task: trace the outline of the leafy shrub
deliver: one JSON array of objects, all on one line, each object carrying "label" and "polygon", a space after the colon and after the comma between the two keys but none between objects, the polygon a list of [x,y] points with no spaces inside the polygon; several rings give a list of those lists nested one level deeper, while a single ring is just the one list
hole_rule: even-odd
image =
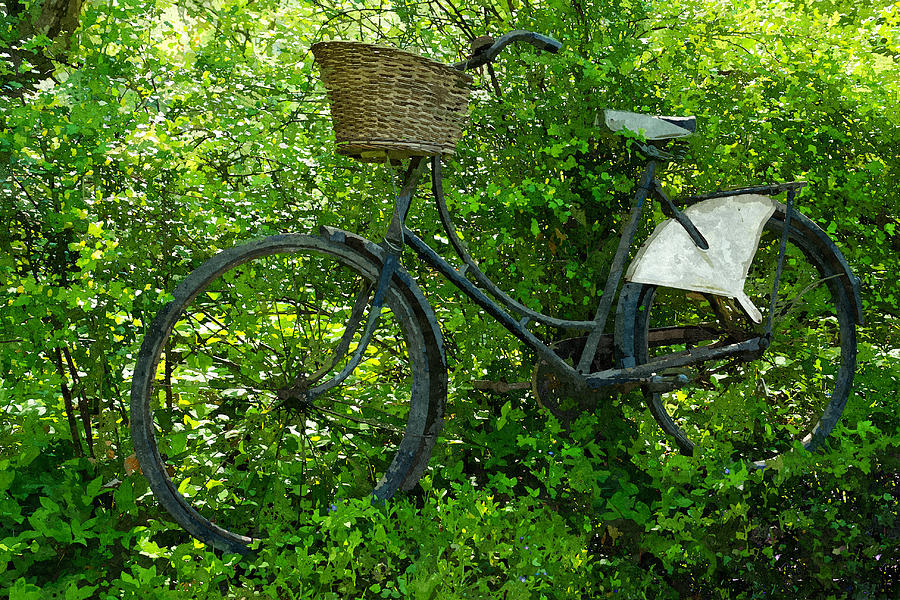
[{"label": "leafy shrub", "polygon": [[[898,296],[897,129],[897,10],[885,3],[812,5],[774,1],[748,9],[707,2],[612,2],[588,5],[550,0],[538,4],[460,2],[449,14],[437,3],[383,6],[317,3],[317,10],[252,2],[180,5],[177,18],[154,3],[86,3],[67,60],[57,63],[58,80],[22,91],[27,71],[0,64],[2,77],[0,241],[0,598],[625,598],[895,598],[900,592],[900,457]],[[355,165],[333,152],[321,89],[316,88],[307,47],[322,37],[359,37],[409,47],[448,61],[456,59],[455,32],[493,33],[518,27],[552,33],[566,44],[557,57],[519,49],[479,76],[470,129],[447,169],[447,194],[460,230],[484,268],[524,303],[559,315],[591,319],[638,166],[625,146],[603,137],[594,121],[602,107],[699,116],[700,131],[665,182],[677,192],[773,180],[807,179],[800,207],[835,237],[863,282],[865,314],[854,395],[828,447],[816,455],[794,453],[762,472],[718,456],[687,458],[670,452],[636,394],[602,403],[568,428],[535,405],[531,392],[486,393],[472,381],[527,382],[533,366],[520,345],[434,277],[419,276],[442,319],[452,371],[447,427],[420,487],[381,506],[351,500],[318,510],[293,497],[274,498],[266,526],[274,534],[251,557],[221,556],[191,539],[161,512],[131,458],[127,407],[130,374],[141,338],[176,283],[205,258],[239,240],[322,224],[344,227],[378,240],[389,214],[394,172]],[[45,38],[16,39],[21,27],[0,31],[4,49],[40,52]],[[428,235],[439,234],[434,208],[418,202],[410,219]],[[553,341],[567,334],[548,328],[538,333]]]}]

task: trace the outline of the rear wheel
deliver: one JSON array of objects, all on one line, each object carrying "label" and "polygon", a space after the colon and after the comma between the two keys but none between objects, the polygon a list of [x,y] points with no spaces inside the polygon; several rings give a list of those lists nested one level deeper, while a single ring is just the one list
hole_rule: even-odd
[{"label": "rear wheel", "polygon": [[[849,396],[856,363],[855,306],[845,281],[846,275],[812,231],[817,227],[803,215],[793,212],[769,348],[756,359],[734,358],[708,362],[678,371],[689,376],[691,384],[667,393],[645,392],[647,404],[663,430],[670,435],[682,452],[690,454],[698,448],[726,445],[738,456],[761,462],[791,449],[797,441],[809,450],[819,446],[837,423]],[[745,285],[745,291],[763,314],[763,324],[756,324],[731,299],[631,283],[624,294],[636,298],[635,349],[638,364],[692,347],[739,342],[763,335],[769,318],[770,301],[784,225],[784,207],[780,207],[766,225]],[[674,342],[664,333],[672,323],[684,327],[695,340]]]},{"label": "rear wheel", "polygon": [[446,394],[446,373],[439,338],[420,292],[402,270],[393,276],[377,327],[358,365],[341,384],[321,394],[319,387],[343,370],[359,345],[382,266],[375,246],[340,232],[337,240],[301,235],[276,236],[224,251],[199,267],[175,290],[175,300],[159,312],[141,349],[132,387],[132,433],[138,459],[157,499],[181,526],[197,538],[227,552],[245,552],[252,539],[264,537],[273,524],[296,522],[298,505],[326,511],[338,499],[374,495],[381,500],[415,485],[425,468],[441,425]]}]

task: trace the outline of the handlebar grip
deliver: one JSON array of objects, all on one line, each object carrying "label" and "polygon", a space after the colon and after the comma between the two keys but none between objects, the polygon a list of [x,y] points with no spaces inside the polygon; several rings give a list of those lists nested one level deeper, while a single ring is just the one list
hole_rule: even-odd
[{"label": "handlebar grip", "polygon": [[481,47],[471,56],[464,61],[451,66],[462,71],[482,66],[492,61],[508,45],[515,42],[527,42],[539,50],[556,53],[562,48],[562,44],[553,38],[533,32],[522,30],[515,30],[504,35],[488,47]]},{"label": "handlebar grip", "polygon": [[531,32],[522,32],[528,34],[528,38],[522,40],[531,44],[539,50],[550,52],[556,54],[562,47],[562,43],[551,37]]}]

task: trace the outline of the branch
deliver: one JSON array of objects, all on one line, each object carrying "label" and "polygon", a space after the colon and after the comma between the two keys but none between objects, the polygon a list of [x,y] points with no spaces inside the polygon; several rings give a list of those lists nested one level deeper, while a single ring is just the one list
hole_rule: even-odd
[{"label": "branch", "polygon": [[508,393],[520,390],[526,390],[531,388],[531,382],[512,382],[485,380],[473,380],[473,386],[475,389],[497,393]]}]

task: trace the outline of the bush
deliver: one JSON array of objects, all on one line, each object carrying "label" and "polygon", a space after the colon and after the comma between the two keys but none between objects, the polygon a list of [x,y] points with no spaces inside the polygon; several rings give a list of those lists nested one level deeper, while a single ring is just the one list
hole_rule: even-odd
[{"label": "bush", "polygon": [[[72,45],[52,45],[57,77],[24,91],[28,65],[0,66],[5,94],[0,100],[0,164],[2,168],[0,257],[0,598],[628,598],[896,598],[900,593],[900,423],[895,398],[900,395],[897,196],[897,12],[895,6],[774,2],[750,10],[709,2],[613,2],[588,5],[550,0],[536,4],[461,2],[448,14],[435,3],[391,6],[316,3],[317,10],[242,1],[165,12],[154,3],[85,4]],[[322,37],[358,37],[408,47],[449,62],[458,56],[457,33],[492,33],[517,27],[552,33],[566,45],[556,57],[519,49],[479,76],[470,129],[447,168],[447,196],[460,230],[484,269],[527,305],[571,318],[590,319],[621,228],[637,165],[625,147],[599,135],[594,118],[603,107],[698,116],[701,129],[665,182],[676,192],[802,178],[811,183],[799,206],[834,237],[863,281],[865,315],[854,394],[832,439],[820,454],[792,453],[771,468],[759,471],[717,456],[689,458],[669,453],[637,394],[604,402],[568,429],[535,404],[531,392],[486,393],[472,381],[527,382],[533,366],[519,344],[433,277],[419,277],[443,323],[452,373],[447,425],[420,487],[381,506],[351,500],[318,510],[294,496],[272,498],[271,538],[250,557],[222,556],[190,538],[161,513],[133,461],[126,404],[137,349],[151,319],[186,273],[219,249],[273,232],[335,224],[378,240],[388,216],[393,173],[359,166],[334,153],[321,89],[316,88],[307,47]],[[14,40],[23,27],[0,31],[3,46],[19,57],[49,44],[42,36]],[[419,200],[410,218],[427,234],[439,234],[435,210]],[[547,328],[538,333],[555,340],[566,333]]]}]

